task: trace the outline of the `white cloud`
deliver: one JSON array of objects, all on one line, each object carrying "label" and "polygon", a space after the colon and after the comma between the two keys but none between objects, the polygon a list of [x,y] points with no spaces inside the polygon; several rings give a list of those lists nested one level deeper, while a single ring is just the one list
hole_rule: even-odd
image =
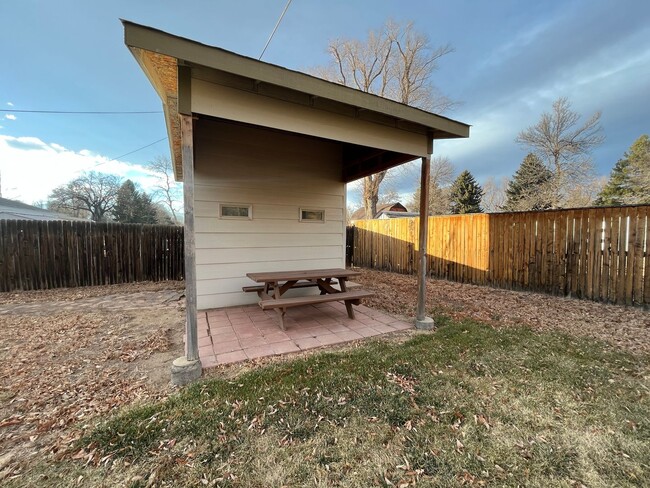
[{"label": "white cloud", "polygon": [[11,107],[12,107],[15,105],[11,102],[7,102],[7,105]]},{"label": "white cloud", "polygon": [[46,200],[53,189],[66,183],[86,171],[95,171],[117,175],[125,179],[129,178],[150,194],[157,180],[155,174],[143,166],[120,161],[111,161],[109,157],[98,155],[89,150],[73,151],[55,143],[47,143],[36,137],[14,137],[0,134],[0,172],[2,176],[2,193],[5,197],[18,199],[27,203]]},{"label": "white cloud", "polygon": [[15,120],[18,118],[15,115],[11,114],[6,114],[5,117],[5,119],[10,120]]}]

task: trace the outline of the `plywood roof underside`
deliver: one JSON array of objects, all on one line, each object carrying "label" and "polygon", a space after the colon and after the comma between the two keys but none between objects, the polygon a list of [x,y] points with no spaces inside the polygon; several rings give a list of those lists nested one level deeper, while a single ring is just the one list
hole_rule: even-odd
[{"label": "plywood roof underside", "polygon": [[162,101],[169,141],[175,175],[180,179],[182,175],[181,142],[180,120],[178,114],[178,60],[173,57],[138,48],[132,48],[132,52],[152,83]]}]

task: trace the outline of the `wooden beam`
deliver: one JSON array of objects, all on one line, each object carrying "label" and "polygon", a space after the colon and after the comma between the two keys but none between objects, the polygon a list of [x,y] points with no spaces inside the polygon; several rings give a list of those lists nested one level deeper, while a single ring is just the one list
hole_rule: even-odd
[{"label": "wooden beam", "polygon": [[186,66],[179,65],[177,68],[178,76],[178,113],[182,115],[192,115],[191,104],[191,68]]},{"label": "wooden beam", "polygon": [[193,135],[193,123],[191,115],[180,115],[182,150],[184,207],[184,242],[185,264],[186,310],[186,357],[188,361],[195,361],[199,359],[198,346],[197,317],[196,257],[195,250],[194,207],[194,158]]},{"label": "wooden beam", "polygon": [[426,281],[427,271],[426,267],[427,261],[426,254],[428,243],[428,210],[430,169],[431,155],[422,158],[421,177],[420,207],[419,228],[419,254],[418,287],[417,322],[423,322],[426,318]]},{"label": "wooden beam", "polygon": [[352,166],[348,166],[344,161],[343,174],[343,182],[349,182],[396,166],[418,158],[411,155],[386,151],[382,151],[381,153],[370,158],[362,162],[356,163]]}]

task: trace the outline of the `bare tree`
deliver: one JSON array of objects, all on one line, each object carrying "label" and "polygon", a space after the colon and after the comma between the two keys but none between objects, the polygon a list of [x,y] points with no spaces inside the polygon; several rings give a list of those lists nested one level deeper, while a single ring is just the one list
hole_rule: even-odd
[{"label": "bare tree", "polygon": [[[367,39],[363,41],[355,39],[337,39],[330,42],[328,50],[332,58],[330,66],[312,69],[313,74],[338,83],[427,110],[445,111],[452,106],[452,101],[441,95],[433,85],[431,78],[438,65],[439,58],[454,51],[448,44],[434,49],[427,36],[416,31],[413,22],[401,23],[388,20],[379,30],[369,32]],[[366,215],[375,215],[380,187],[386,176],[386,170],[364,178],[362,185],[362,199]]]},{"label": "bare tree", "polygon": [[179,220],[178,216],[182,194],[181,185],[175,181],[171,161],[167,156],[158,156],[148,163],[148,168],[154,172],[157,177],[157,181],[153,186],[155,189],[153,195],[158,203],[160,203],[171,215],[174,224],[178,224]]},{"label": "bare tree", "polygon": [[602,191],[607,181],[607,178],[603,176],[593,176],[591,177],[572,185],[571,190],[564,200],[564,205],[566,208],[587,207],[596,205],[596,200],[598,196]]},{"label": "bare tree", "polygon": [[596,112],[583,123],[579,124],[580,114],[572,111],[570,103],[567,98],[561,97],[554,102],[550,113],[543,113],[538,123],[519,133],[516,142],[529,148],[540,157],[553,173],[556,191],[554,207],[561,206],[570,193],[573,186],[592,177],[593,173],[593,167],[590,156],[593,149],[602,143],[604,139],[600,122],[601,112]]},{"label": "bare tree", "polygon": [[499,180],[495,179],[492,175],[485,180],[482,186],[484,193],[481,201],[484,212],[491,213],[501,211],[506,201],[506,188],[508,184],[508,178],[504,177]]},{"label": "bare tree", "polygon": [[[429,215],[444,215],[451,213],[450,187],[455,178],[455,168],[448,158],[439,156],[433,158],[431,163],[429,184],[428,207]],[[420,202],[420,183],[419,183],[412,197],[411,206],[415,209],[419,210]]]},{"label": "bare tree", "polygon": [[116,200],[121,183],[121,179],[115,175],[108,174],[91,171],[82,175],[66,184],[54,189],[48,199],[48,208],[77,216],[89,217],[94,221],[99,222],[107,220],[111,212],[115,206]]}]

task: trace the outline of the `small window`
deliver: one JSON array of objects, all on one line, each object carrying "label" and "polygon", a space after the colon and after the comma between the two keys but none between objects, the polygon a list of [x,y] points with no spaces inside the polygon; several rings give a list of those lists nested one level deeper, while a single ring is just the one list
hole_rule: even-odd
[{"label": "small window", "polygon": [[238,204],[220,204],[220,218],[239,219],[252,219],[252,205]]},{"label": "small window", "polygon": [[300,221],[303,222],[321,222],[321,223],[325,221],[325,210],[304,209],[300,208]]}]

